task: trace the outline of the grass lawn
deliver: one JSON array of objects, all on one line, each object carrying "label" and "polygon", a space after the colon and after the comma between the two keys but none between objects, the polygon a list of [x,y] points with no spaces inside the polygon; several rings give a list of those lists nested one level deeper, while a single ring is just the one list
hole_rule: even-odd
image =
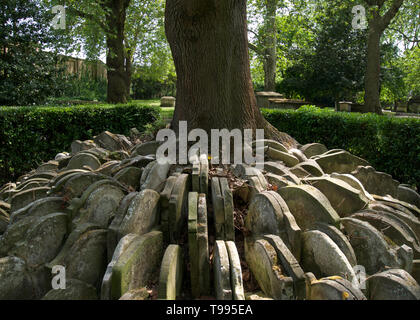
[{"label": "grass lawn", "polygon": [[158,99],[151,99],[149,100],[132,100],[132,102],[141,104],[147,106],[156,107],[160,107],[160,100]]}]

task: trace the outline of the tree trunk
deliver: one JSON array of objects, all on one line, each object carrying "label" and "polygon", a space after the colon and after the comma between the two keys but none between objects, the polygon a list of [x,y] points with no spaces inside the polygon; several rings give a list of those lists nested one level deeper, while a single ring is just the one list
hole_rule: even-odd
[{"label": "tree trunk", "polygon": [[110,103],[127,103],[127,83],[125,65],[125,61],[124,30],[126,15],[126,10],[130,0],[107,0],[104,6],[108,9],[106,16],[106,22],[107,28],[106,32],[107,52],[107,56],[106,60],[107,68],[108,85],[107,90],[107,101]]},{"label": "tree trunk", "polygon": [[172,126],[177,132],[179,121],[187,121],[189,130],[200,128],[210,133],[210,129],[265,129],[265,137],[279,140],[291,147],[296,145],[296,141],[286,134],[279,132],[264,119],[257,106],[250,75],[246,14],[246,0],[166,0],[165,21],[166,36],[170,45],[177,73],[177,101]]},{"label": "tree trunk", "polygon": [[127,49],[125,62],[126,82],[126,95],[128,99],[130,97],[131,89],[132,73],[133,53],[131,49]]},{"label": "tree trunk", "polygon": [[[385,3],[385,1],[377,1],[371,9],[373,17],[369,23],[367,53],[367,65],[365,77],[365,112],[374,112],[382,115],[382,109],[380,103],[380,55],[380,42],[382,34],[389,25],[398,12],[405,0],[393,0],[388,10],[381,16],[379,12]],[[369,0],[368,4],[372,5]]]},{"label": "tree trunk", "polygon": [[372,22],[369,27],[368,37],[367,52],[367,67],[365,77],[365,111],[375,113],[382,114],[382,111],[380,103],[380,44],[381,32],[377,26]]},{"label": "tree trunk", "polygon": [[265,30],[266,37],[265,40],[264,74],[265,73],[264,83],[265,91],[275,91],[275,87],[276,85],[275,81],[276,77],[277,57],[277,33],[276,24],[277,0],[268,0],[266,5]]}]

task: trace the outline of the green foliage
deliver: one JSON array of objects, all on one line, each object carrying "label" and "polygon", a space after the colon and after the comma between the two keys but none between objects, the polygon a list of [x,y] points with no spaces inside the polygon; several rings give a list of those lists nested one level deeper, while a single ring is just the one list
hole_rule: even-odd
[{"label": "green foliage", "polygon": [[83,105],[68,107],[0,107],[0,126],[2,130],[0,134],[0,182],[15,179],[20,175],[32,169],[43,162],[52,159],[58,153],[69,150],[71,143],[75,140],[86,140],[106,130],[128,135],[130,128],[136,127],[140,131],[144,131],[149,124],[159,120],[159,108],[149,107],[134,103],[122,105]]},{"label": "green foliage", "polygon": [[379,116],[374,114],[342,113],[335,112],[329,109],[322,109],[311,106],[305,106],[297,110],[263,110],[263,114],[268,121],[281,131],[286,132],[303,144],[316,142],[325,144],[330,149],[344,149],[369,161],[376,170],[388,173],[401,182],[419,186],[420,176],[420,120],[415,118],[396,118],[385,116]]},{"label": "green foliage", "polygon": [[79,75],[68,75],[67,77],[63,77],[65,88],[60,92],[60,96],[63,96],[72,99],[82,100],[89,101],[105,101],[107,93],[107,80],[99,78],[98,79],[94,79],[86,72],[79,77]]},{"label": "green foliage", "polygon": [[62,70],[56,67],[57,57],[53,52],[46,52],[45,49],[60,49],[60,33],[51,29],[50,24],[53,18],[50,10],[36,0],[6,0],[0,2],[0,105],[24,105],[44,103],[46,99],[60,89],[62,83],[58,80]]},{"label": "green foliage", "polygon": [[281,91],[292,97],[302,96],[310,101],[327,105],[333,106],[335,101],[346,100],[353,100],[358,91],[362,90],[364,85],[363,79],[366,66],[366,32],[359,30],[353,30],[352,25],[353,15],[350,8],[357,3],[353,1],[329,1],[325,7],[320,6],[319,10],[315,16],[315,26],[307,26],[314,35],[312,41],[298,45],[288,51],[288,57],[295,62],[284,71],[284,78],[280,87]]},{"label": "green foliage", "polygon": [[404,81],[408,92],[410,96],[420,96],[420,47],[418,46],[412,49],[405,52],[405,56],[401,60],[401,64],[406,76],[404,77]]}]

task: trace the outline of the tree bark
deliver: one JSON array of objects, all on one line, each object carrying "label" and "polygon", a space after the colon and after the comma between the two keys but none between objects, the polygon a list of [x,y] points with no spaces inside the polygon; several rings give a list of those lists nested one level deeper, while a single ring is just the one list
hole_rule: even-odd
[{"label": "tree bark", "polygon": [[275,82],[276,78],[277,58],[277,35],[276,20],[277,4],[278,0],[267,0],[266,9],[266,15],[265,20],[266,28],[265,32],[266,36],[265,41],[264,73],[265,73],[264,83],[265,91],[275,91],[276,84]]},{"label": "tree bark", "polygon": [[108,85],[107,90],[107,101],[110,103],[127,103],[127,81],[125,64],[126,60],[124,41],[124,31],[126,15],[126,10],[129,4],[130,0],[107,0],[104,4],[106,11],[106,28],[107,56],[106,60],[107,68]]},{"label": "tree bark", "polygon": [[367,52],[367,66],[365,76],[365,111],[375,113],[382,114],[382,110],[380,102],[380,44],[381,32],[374,22],[373,20],[369,27],[368,37]]},{"label": "tree bark", "polygon": [[288,135],[278,131],[263,118],[257,105],[250,74],[246,13],[246,0],[166,0],[165,23],[166,36],[170,45],[177,73],[177,100],[172,127],[177,132],[179,121],[187,121],[189,130],[200,128],[210,133],[211,129],[264,129],[266,138],[273,138],[282,142],[291,147],[296,146],[296,141]]},{"label": "tree bark", "polygon": [[132,49],[126,49],[125,68],[126,90],[127,90],[126,93],[127,98],[131,97],[130,96],[132,76],[133,53],[132,50]]},{"label": "tree bark", "polygon": [[380,41],[383,33],[398,12],[404,1],[405,0],[394,0],[385,14],[382,17],[379,12],[385,2],[384,0],[379,0],[375,1],[366,1],[369,5],[373,6],[372,11],[373,16],[369,24],[367,46],[367,64],[365,76],[365,112],[373,112],[378,114],[382,114],[382,110],[380,102],[380,90],[381,86],[380,81],[381,64],[380,57]]}]

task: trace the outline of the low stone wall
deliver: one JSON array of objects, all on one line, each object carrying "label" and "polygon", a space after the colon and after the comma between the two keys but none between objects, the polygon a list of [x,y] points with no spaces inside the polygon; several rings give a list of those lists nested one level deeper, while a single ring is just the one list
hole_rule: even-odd
[{"label": "low stone wall", "polygon": [[258,107],[263,108],[270,108],[270,99],[279,99],[283,98],[283,95],[280,94],[275,92],[256,92],[255,94],[257,101],[257,103]]},{"label": "low stone wall", "polygon": [[267,108],[276,109],[297,109],[304,105],[306,105],[311,104],[308,102],[299,100],[285,99],[269,99],[269,107]]}]

